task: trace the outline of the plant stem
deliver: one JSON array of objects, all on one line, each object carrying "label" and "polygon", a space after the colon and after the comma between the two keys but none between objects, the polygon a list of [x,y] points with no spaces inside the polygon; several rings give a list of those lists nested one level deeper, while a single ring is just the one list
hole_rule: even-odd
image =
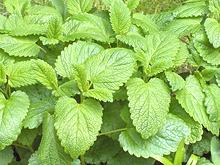
[{"label": "plant stem", "polygon": [[86,165],[85,159],[83,155],[80,156],[81,164],[82,165]]},{"label": "plant stem", "polygon": [[16,147],[22,148],[30,151],[33,153],[35,151],[30,147],[24,146],[16,143],[12,144]]},{"label": "plant stem", "polygon": [[115,133],[127,130],[127,128],[120,128],[122,129],[118,129],[106,132],[102,133],[101,133],[97,136],[101,136]]}]

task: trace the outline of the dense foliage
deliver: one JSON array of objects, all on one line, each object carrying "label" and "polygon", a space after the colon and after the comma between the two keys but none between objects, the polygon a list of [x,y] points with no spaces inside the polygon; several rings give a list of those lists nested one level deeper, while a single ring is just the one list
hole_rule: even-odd
[{"label": "dense foliage", "polygon": [[220,119],[220,0],[188,0],[173,10],[168,12],[146,15],[135,12],[140,0],[104,0],[100,1],[86,0],[52,0],[46,5],[35,4],[29,0],[4,0],[4,6],[6,10],[0,17],[0,165],[26,165],[76,165],[80,164],[135,165],[151,165],[161,163],[167,165],[179,165],[183,162],[189,165],[219,165],[220,159],[220,143],[219,139]]}]

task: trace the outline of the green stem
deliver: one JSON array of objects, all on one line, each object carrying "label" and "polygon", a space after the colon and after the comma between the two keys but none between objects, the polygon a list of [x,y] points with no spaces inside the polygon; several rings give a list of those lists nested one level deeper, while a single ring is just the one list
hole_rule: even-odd
[{"label": "green stem", "polygon": [[85,159],[83,155],[80,156],[81,164],[82,165],[86,165]]},{"label": "green stem", "polygon": [[122,129],[118,129],[106,132],[102,133],[101,133],[97,136],[101,136],[115,133],[120,132],[127,130],[127,128],[120,128]]},{"label": "green stem", "polygon": [[23,149],[31,151],[33,154],[34,150],[30,147],[24,146],[16,143],[12,144],[16,147],[23,148]]},{"label": "green stem", "polygon": [[151,157],[165,165],[173,165],[173,163],[171,161],[164,157],[155,155],[156,156],[153,156]]}]

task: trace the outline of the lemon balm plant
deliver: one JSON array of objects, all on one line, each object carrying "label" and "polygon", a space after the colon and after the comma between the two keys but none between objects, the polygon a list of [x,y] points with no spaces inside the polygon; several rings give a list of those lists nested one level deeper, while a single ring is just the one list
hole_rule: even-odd
[{"label": "lemon balm plant", "polygon": [[174,10],[163,13],[147,15],[134,12],[140,0],[103,0],[98,2],[91,0],[52,0],[46,5],[35,4],[29,0],[3,0],[6,11],[0,17],[0,154],[0,165],[12,164],[49,165],[93,164],[122,165],[153,165],[159,161],[165,165],[196,164],[218,164],[219,160],[220,96],[220,72],[219,68],[220,60],[220,0],[188,0]]}]

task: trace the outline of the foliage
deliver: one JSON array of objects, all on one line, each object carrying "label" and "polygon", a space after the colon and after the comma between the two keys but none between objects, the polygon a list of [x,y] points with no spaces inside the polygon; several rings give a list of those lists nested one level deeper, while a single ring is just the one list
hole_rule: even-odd
[{"label": "foliage", "polygon": [[140,13],[138,8],[139,0],[52,0],[41,3],[35,3],[30,0],[3,0],[5,13],[0,16],[0,164],[7,165],[21,164],[38,165],[84,165],[88,164],[127,165],[152,165],[160,162],[166,165],[179,165],[183,163],[188,165],[203,164],[211,164],[218,165],[219,161],[220,145],[219,135],[220,125],[220,23],[220,0],[186,0],[183,4],[170,11],[153,14],[146,14]]}]

